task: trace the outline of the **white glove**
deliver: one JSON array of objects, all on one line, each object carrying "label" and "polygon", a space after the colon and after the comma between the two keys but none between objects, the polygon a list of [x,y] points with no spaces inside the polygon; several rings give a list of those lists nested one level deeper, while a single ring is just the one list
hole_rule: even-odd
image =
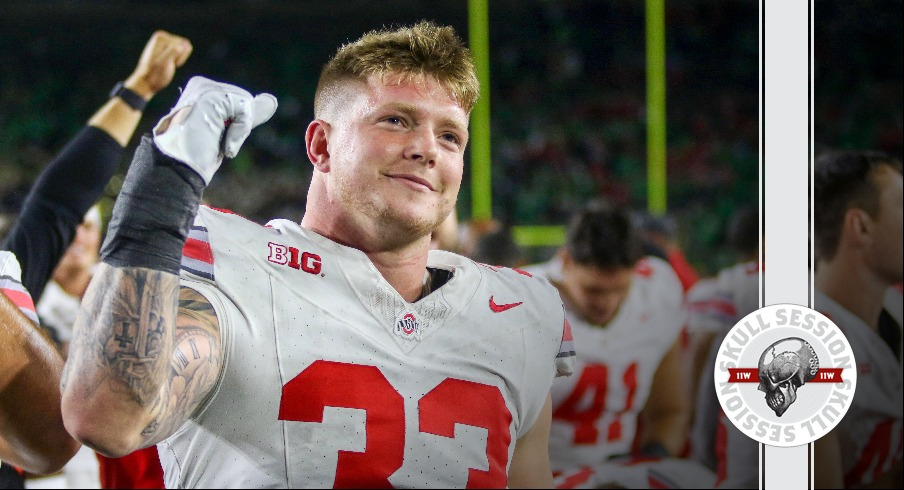
[{"label": "white glove", "polygon": [[175,106],[154,128],[153,142],[163,153],[185,164],[197,172],[207,185],[225,157],[234,158],[253,128],[267,121],[276,112],[277,100],[273,95],[263,93],[256,96],[239,87],[196,76],[190,79]]}]

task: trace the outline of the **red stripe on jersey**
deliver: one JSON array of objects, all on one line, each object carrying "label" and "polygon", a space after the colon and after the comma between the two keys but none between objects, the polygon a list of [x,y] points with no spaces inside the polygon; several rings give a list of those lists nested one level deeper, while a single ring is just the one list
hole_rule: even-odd
[{"label": "red stripe on jersey", "polygon": [[732,301],[722,298],[714,298],[704,301],[691,302],[688,306],[691,311],[700,312],[716,312],[728,316],[733,317],[737,315],[736,307]]},{"label": "red stripe on jersey", "polygon": [[28,310],[35,313],[35,306],[32,297],[26,292],[15,290],[2,288],[4,289],[0,289],[12,302],[15,305],[19,308]]},{"label": "red stripe on jersey", "polygon": [[213,254],[209,243],[196,239],[188,238],[183,248],[183,254],[184,256],[210,264],[213,264]]},{"label": "red stripe on jersey", "polygon": [[563,330],[563,341],[571,341],[573,340],[572,331],[569,323],[567,319],[567,317],[564,321]]},{"label": "red stripe on jersey", "polygon": [[239,216],[238,214],[228,209],[223,208],[219,208],[211,206],[206,206],[210,209],[227,214],[231,214]]},{"label": "red stripe on jersey", "polygon": [[652,474],[648,474],[648,484],[650,489],[664,489],[675,488],[665,481],[660,479],[658,475]]},{"label": "red stripe on jersey", "polygon": [[575,488],[589,480],[594,473],[594,470],[590,468],[584,468],[579,471],[564,478],[560,483],[556,485],[556,489],[568,489]]},{"label": "red stripe on jersey", "polygon": [[643,277],[651,277],[653,273],[653,269],[649,261],[645,259],[640,259],[637,263],[635,267],[635,273]]}]

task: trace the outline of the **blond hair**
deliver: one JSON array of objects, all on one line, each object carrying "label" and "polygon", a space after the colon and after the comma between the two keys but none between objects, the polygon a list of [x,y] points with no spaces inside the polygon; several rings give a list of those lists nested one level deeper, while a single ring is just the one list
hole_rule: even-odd
[{"label": "blond hair", "polygon": [[371,75],[384,76],[391,73],[398,73],[411,76],[431,76],[447,89],[451,95],[466,112],[470,113],[479,95],[479,85],[470,53],[452,27],[437,25],[429,21],[421,21],[412,26],[390,30],[386,29],[370,31],[356,41],[343,45],[322,70],[315,95],[315,115],[320,115],[333,88],[340,83],[352,80],[364,82]]}]

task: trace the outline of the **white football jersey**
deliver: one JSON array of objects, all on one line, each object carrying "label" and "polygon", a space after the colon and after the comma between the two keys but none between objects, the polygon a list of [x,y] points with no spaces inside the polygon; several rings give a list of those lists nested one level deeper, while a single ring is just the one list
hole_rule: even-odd
[{"label": "white football jersey", "polygon": [[724,334],[740,319],[759,308],[759,281],[761,269],[756,262],[742,262],[721,270],[716,277],[698,281],[688,292],[687,305],[689,316],[687,325],[689,333],[702,332],[709,332],[717,334]]},{"label": "white football jersey", "polygon": [[904,393],[901,366],[888,344],[862,320],[817,289],[814,304],[815,309],[830,318],[842,331],[850,344],[858,370],[856,389],[848,411],[834,430],[839,435],[845,487],[869,485],[876,477],[902,464],[902,419],[904,415]]},{"label": "white football jersey", "polygon": [[758,466],[749,462],[758,460],[759,444],[734,426],[730,421],[726,420],[716,394],[713,382],[716,355],[725,335],[740,319],[759,308],[759,287],[762,269],[756,262],[741,262],[721,270],[716,276],[705,283],[701,281],[688,292],[687,307],[689,312],[688,327],[689,332],[706,332],[714,335],[698,384],[691,434],[691,458],[716,472],[716,485],[728,488],[755,488],[758,484]]},{"label": "white football jersey", "polygon": [[[637,417],[647,401],[655,372],[664,356],[676,341],[684,324],[683,291],[679,280],[669,264],[655,257],[649,257],[639,261],[629,293],[615,317],[605,328],[589,324],[566,307],[566,316],[571,326],[577,349],[581,352],[574,364],[575,377],[557,379],[552,386],[553,416],[550,438],[550,460],[554,471],[605,462],[609,457],[630,453],[637,429]],[[549,262],[525,269],[555,281],[561,280],[561,261],[557,258]]]},{"label": "white football jersey", "polygon": [[21,276],[22,273],[20,265],[14,253],[0,249],[0,293],[5,294],[20,311],[33,322],[37,324],[39,321],[33,300],[29,292],[22,283]]},{"label": "white football jersey", "polygon": [[[901,283],[896,284],[898,285],[890,286],[886,291],[883,300],[883,307],[888,314],[893,318],[899,327],[904,326],[904,294]],[[901,358],[904,347],[904,335],[900,335],[895,357]]]},{"label": "white football jersey", "polygon": [[184,426],[158,446],[168,488],[425,487],[505,487],[516,440],[532,427],[546,400],[554,376],[569,373],[574,352],[558,293],[544,280],[510,269],[485,266],[449,252],[431,251],[427,266],[452,272],[451,280],[416,303],[408,303],[386,282],[364,253],[338,244],[287,220],[274,220],[264,227],[235,215],[202,207],[187,240],[183,260],[183,285],[195,289],[209,299],[217,312],[225,355],[223,370],[210,398]]}]

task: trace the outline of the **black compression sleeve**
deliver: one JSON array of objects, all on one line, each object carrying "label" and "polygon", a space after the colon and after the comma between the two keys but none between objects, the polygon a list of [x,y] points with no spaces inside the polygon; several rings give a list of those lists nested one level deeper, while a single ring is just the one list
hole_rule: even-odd
[{"label": "black compression sleeve", "polygon": [[179,274],[183,246],[198,209],[205,184],[201,176],[193,170],[159,151],[149,136],[144,136],[136,152],[116,203],[101,253],[104,262],[117,267],[141,267]]},{"label": "black compression sleeve", "polygon": [[99,199],[107,183],[117,168],[124,150],[111,136],[99,129],[88,126],[80,131],[42,171],[25,200],[19,216],[0,248],[14,252],[22,266],[23,284],[30,292],[35,301],[39,299],[59,260],[74,237],[76,228],[89,208]]},{"label": "black compression sleeve", "polygon": [[91,126],[86,126],[64,147],[58,155],[39,176],[33,188],[33,192],[81,217],[96,203],[121,160],[124,150],[108,133]]}]

